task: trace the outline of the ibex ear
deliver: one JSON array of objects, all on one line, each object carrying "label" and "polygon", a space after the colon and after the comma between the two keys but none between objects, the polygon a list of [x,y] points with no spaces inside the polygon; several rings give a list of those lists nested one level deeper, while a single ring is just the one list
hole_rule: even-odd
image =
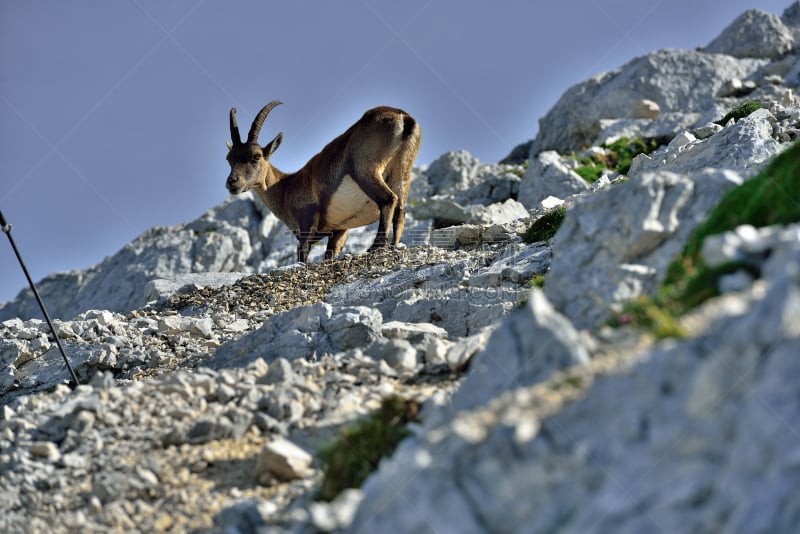
[{"label": "ibex ear", "polygon": [[280,145],[282,141],[282,132],[279,132],[273,140],[268,143],[263,149],[264,158],[269,159],[271,156]]},{"label": "ibex ear", "polygon": [[226,146],[230,152],[231,148],[232,150],[232,143],[230,141],[226,141]]}]

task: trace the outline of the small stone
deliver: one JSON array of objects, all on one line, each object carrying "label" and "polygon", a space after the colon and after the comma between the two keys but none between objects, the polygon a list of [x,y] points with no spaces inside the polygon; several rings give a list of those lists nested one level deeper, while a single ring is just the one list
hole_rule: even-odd
[{"label": "small stone", "polygon": [[425,362],[427,366],[447,366],[447,352],[454,344],[454,343],[445,339],[430,339],[425,346]]},{"label": "small stone", "polygon": [[560,206],[562,206],[565,202],[564,200],[557,197],[551,195],[542,200],[539,205],[544,210],[548,211]]},{"label": "small stone", "polygon": [[657,102],[647,99],[642,99],[634,102],[632,107],[631,114],[632,118],[651,119],[656,119],[660,113],[660,108]]},{"label": "small stone", "polygon": [[743,270],[739,270],[727,275],[721,276],[718,282],[718,289],[721,294],[744,291],[750,287],[753,283],[753,277],[747,272]]},{"label": "small stone", "polygon": [[58,463],[58,465],[72,469],[86,469],[89,465],[89,461],[86,456],[74,452],[73,452],[62,455]]},{"label": "small stone", "polygon": [[674,137],[672,141],[669,144],[667,150],[679,150],[683,148],[687,145],[697,140],[696,137],[687,131],[683,131]]},{"label": "small stone", "polygon": [[359,505],[363,498],[362,490],[351,488],[343,490],[333,501],[328,503],[324,502],[315,502],[310,505],[309,510],[312,522],[317,529],[324,532],[330,532],[348,528],[352,522]]},{"label": "small stone", "polygon": [[714,123],[709,123],[694,130],[694,134],[696,138],[701,140],[706,139],[710,137],[724,128],[718,124]]},{"label": "small stone", "polygon": [[93,495],[89,498],[88,505],[90,515],[95,515],[99,514],[102,510],[103,506],[101,500],[97,496]]},{"label": "small stone", "polygon": [[151,471],[147,469],[140,467],[136,467],[136,473],[139,478],[146,486],[151,487],[156,487],[160,484],[157,476]]},{"label": "small stone", "polygon": [[308,477],[313,471],[311,467],[312,459],[311,455],[289,440],[279,438],[265,445],[258,458],[254,476],[260,485],[269,485],[273,480],[288,481]]},{"label": "small stone", "polygon": [[214,524],[218,527],[220,532],[229,532],[233,533],[246,532],[259,532],[267,528],[267,519],[274,515],[277,511],[277,507],[273,502],[253,499],[248,499],[243,501],[237,502],[223,509],[214,516]]},{"label": "small stone", "polygon": [[411,342],[421,341],[432,337],[439,338],[446,338],[448,334],[447,330],[431,323],[407,323],[399,321],[390,321],[383,324],[381,331],[384,336],[388,338],[405,339]]},{"label": "small stone", "polygon": [[51,345],[48,339],[47,335],[41,334],[43,335],[38,336],[30,341],[29,346],[30,351],[37,354],[44,353],[48,351]]},{"label": "small stone", "polygon": [[30,451],[34,456],[52,461],[57,461],[60,457],[60,452],[56,444],[52,442],[34,442],[31,447]]},{"label": "small stone", "polygon": [[385,360],[381,359],[378,364],[378,371],[380,375],[392,378],[396,378],[398,375],[397,371],[390,366]]},{"label": "small stone", "polygon": [[249,328],[249,320],[241,318],[237,319],[225,326],[225,331],[234,333],[243,332]]},{"label": "small stone", "polygon": [[174,522],[172,518],[169,514],[165,513],[160,513],[156,518],[153,523],[155,530],[159,532],[165,532],[173,526]]},{"label": "small stone", "polygon": [[91,378],[90,385],[98,389],[107,390],[115,386],[115,380],[113,374],[109,371],[105,372],[103,371],[99,371]]},{"label": "small stone", "polygon": [[0,409],[0,420],[8,421],[15,417],[16,413],[14,409],[7,405],[3,405]]},{"label": "small stone", "polygon": [[0,371],[0,393],[1,393],[13,387],[17,380],[17,370],[14,364],[10,364],[1,370]]},{"label": "small stone", "polygon": [[187,329],[189,333],[194,334],[207,339],[212,337],[214,334],[214,324],[211,318],[206,317],[206,318],[193,318],[188,325]]},{"label": "small stone", "polygon": [[741,97],[747,95],[757,88],[756,83],[750,80],[744,81],[738,78],[734,78],[724,83],[717,93],[717,97]]},{"label": "small stone", "polygon": [[167,316],[159,319],[157,329],[158,333],[162,335],[172,335],[180,333],[182,330],[182,322],[180,316]]},{"label": "small stone", "polygon": [[630,176],[637,174],[640,170],[646,167],[653,159],[648,155],[643,153],[639,154],[633,158],[628,174]]},{"label": "small stone", "polygon": [[86,524],[87,520],[86,515],[83,511],[77,509],[77,511],[65,513],[63,516],[63,524],[70,531],[85,531]]},{"label": "small stone", "polygon": [[484,243],[498,243],[507,241],[513,237],[515,233],[512,229],[513,225],[493,224],[483,229],[481,238]]},{"label": "small stone", "polygon": [[93,317],[99,325],[104,326],[109,326],[115,322],[114,314],[112,312],[105,310],[100,311],[93,311]]},{"label": "small stone", "polygon": [[417,351],[411,343],[404,339],[380,339],[366,351],[370,356],[377,360],[384,360],[389,366],[398,371],[410,371],[415,369],[417,365]]},{"label": "small stone", "polygon": [[769,247],[769,240],[757,229],[751,225],[741,225],[734,230],[735,235],[741,240],[740,246],[744,252],[752,254],[760,254],[765,252]]},{"label": "small stone", "polygon": [[709,236],[704,240],[701,249],[701,257],[706,265],[713,268],[735,260],[738,256],[741,243],[741,239],[732,232],[725,233],[711,236]]},{"label": "small stone", "polygon": [[269,365],[269,367],[265,375],[256,382],[260,384],[274,384],[281,383],[288,384],[295,383],[299,378],[293,370],[291,363],[285,358],[279,357]]}]

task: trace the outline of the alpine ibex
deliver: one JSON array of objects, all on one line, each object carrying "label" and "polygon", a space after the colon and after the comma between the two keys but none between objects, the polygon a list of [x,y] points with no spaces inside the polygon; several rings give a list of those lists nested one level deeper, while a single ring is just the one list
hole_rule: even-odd
[{"label": "alpine ibex", "polygon": [[332,141],[295,173],[287,174],[274,167],[269,160],[282,141],[282,132],[262,148],[257,141],[261,127],[270,111],[282,102],[272,101],[261,109],[253,121],[246,142],[242,143],[235,115],[236,107],[230,110],[231,143],[227,157],[231,170],[225,186],[234,195],[253,189],[269,209],[292,230],[299,241],[297,252],[298,261],[306,262],[312,244],[327,236],[326,259],[334,258],[340,253],[346,241],[348,230],[379,221],[376,237],[369,251],[388,245],[389,225],[393,228],[392,244],[397,245],[403,232],[406,201],[410,183],[412,166],[419,150],[421,131],[416,121],[407,112],[389,107],[380,107],[369,110],[345,132]]}]

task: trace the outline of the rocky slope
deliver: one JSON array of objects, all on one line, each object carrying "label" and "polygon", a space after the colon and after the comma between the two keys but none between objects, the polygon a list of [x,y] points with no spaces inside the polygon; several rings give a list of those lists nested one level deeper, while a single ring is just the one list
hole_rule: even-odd
[{"label": "rocky slope", "polygon": [[[740,229],[708,240],[702,254],[709,265],[747,257],[761,277],[726,277],[725,292],[682,318],[688,337],[657,343],[644,332],[604,324],[627,300],[656,291],[671,260],[726,192],[756,175],[773,156],[785,152],[800,135],[800,104],[793,93],[800,84],[800,1],[780,17],[755,10],[745,13],[702,51],[657,51],[571,88],[543,119],[526,165],[481,163],[464,151],[449,153],[414,173],[404,248],[361,255],[375,229],[353,232],[347,255],[333,262],[292,265],[293,237],[249,196],[232,198],[186,225],[150,230],[96,267],[47,277],[40,286],[83,385],[72,392],[59,354],[25,291],[0,312],[0,532],[245,532],[288,531],[495,532],[673,531],[790,532],[800,521],[796,500],[800,397],[796,377],[800,346],[800,226]],[[417,401],[423,408],[412,433],[358,490],[347,490],[331,503],[314,501],[322,475],[318,450],[392,394]],[[577,174],[586,156],[609,158],[610,143],[621,137],[654,139],[660,148],[636,157],[623,176],[610,167],[591,185]],[[566,203],[567,216],[551,242],[526,243],[521,236],[549,207]],[[758,100],[762,109],[720,126],[712,123],[746,100]],[[543,291],[529,284],[534,275],[546,275]]]}]

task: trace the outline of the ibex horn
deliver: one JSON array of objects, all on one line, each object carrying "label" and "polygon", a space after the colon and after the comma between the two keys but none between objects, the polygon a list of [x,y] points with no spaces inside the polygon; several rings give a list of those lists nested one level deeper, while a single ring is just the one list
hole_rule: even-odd
[{"label": "ibex horn", "polygon": [[230,111],[230,127],[231,137],[233,145],[239,145],[242,143],[240,134],[235,114],[237,110],[234,106]]},{"label": "ibex horn", "polygon": [[267,116],[273,108],[283,103],[277,100],[274,100],[262,108],[254,120],[248,135],[247,143],[252,143],[256,142],[261,128]]}]

